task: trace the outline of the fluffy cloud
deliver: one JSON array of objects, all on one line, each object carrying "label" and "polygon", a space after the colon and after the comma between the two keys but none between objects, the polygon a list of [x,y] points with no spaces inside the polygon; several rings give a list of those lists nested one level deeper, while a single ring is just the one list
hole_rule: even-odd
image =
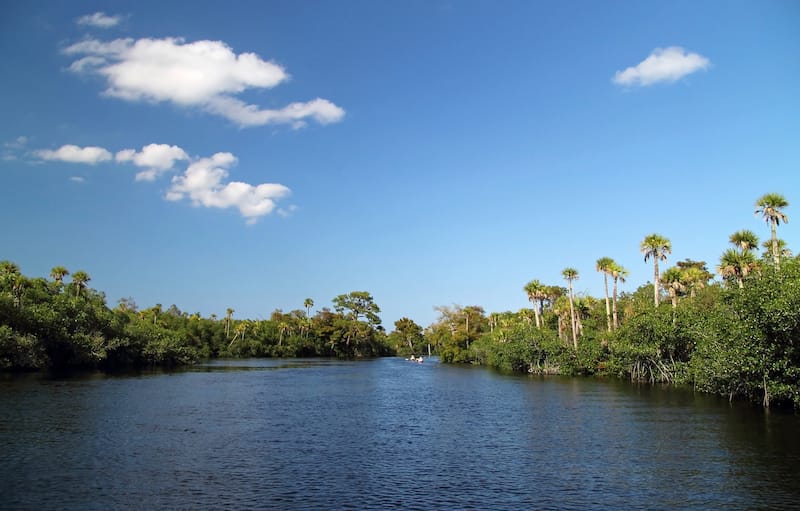
[{"label": "fluffy cloud", "polygon": [[689,53],[681,47],[674,46],[665,49],[657,48],[644,60],[635,66],[629,67],[623,71],[617,71],[612,81],[618,85],[631,86],[636,85],[646,86],[661,82],[674,82],[694,72],[706,69],[710,64],[709,59],[696,53]]},{"label": "fluffy cloud", "polygon": [[242,102],[234,96],[248,89],[269,89],[288,80],[289,76],[281,65],[264,60],[254,53],[235,54],[224,42],[203,40],[187,43],[178,38],[146,39],[119,39],[108,42],[88,39],[64,48],[64,54],[80,57],[69,66],[73,72],[98,74],[107,80],[107,95],[130,101],[170,102],[185,107],[199,107],[208,112],[222,116],[242,126],[254,126],[287,123],[300,128],[308,118],[324,124],[340,121],[344,117],[345,111],[328,100],[318,98],[304,103],[293,103],[281,109],[265,109]]},{"label": "fluffy cloud", "polygon": [[65,145],[54,151],[52,150],[40,150],[34,151],[34,155],[44,160],[51,160],[94,165],[101,162],[111,160],[112,156],[110,152],[104,148],[92,146],[82,147],[74,145]]},{"label": "fluffy cloud", "polygon": [[110,28],[119,24],[122,19],[122,16],[111,16],[107,15],[103,12],[96,12],[92,14],[83,16],[77,19],[76,22],[78,25],[87,26],[98,28]]},{"label": "fluffy cloud", "polygon": [[225,152],[215,154],[209,158],[202,158],[192,163],[182,175],[173,178],[171,187],[166,195],[166,200],[177,201],[187,198],[196,206],[219,208],[236,207],[249,224],[254,223],[259,217],[270,214],[276,207],[276,201],[290,193],[289,188],[279,184],[268,184],[252,185],[247,183],[232,181],[226,183],[222,182],[228,177],[228,168],[236,164],[237,160],[233,154]]},{"label": "fluffy cloud", "polygon": [[183,149],[175,145],[159,144],[150,144],[145,146],[138,152],[133,149],[126,149],[116,153],[115,158],[117,162],[131,162],[138,167],[146,169],[136,174],[136,181],[153,181],[163,173],[173,168],[176,161],[183,160],[189,160],[189,157]]}]

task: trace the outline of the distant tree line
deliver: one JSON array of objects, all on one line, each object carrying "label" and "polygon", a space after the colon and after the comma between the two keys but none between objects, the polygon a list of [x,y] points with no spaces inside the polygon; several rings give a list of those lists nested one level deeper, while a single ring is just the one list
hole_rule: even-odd
[{"label": "distant tree line", "polygon": [[379,317],[380,309],[368,292],[356,291],[333,298],[334,310],[324,308],[310,316],[313,299],[304,300],[304,308],[286,313],[276,309],[268,320],[234,319],[234,310],[229,308],[223,318],[212,314],[209,318],[183,312],[175,304],[165,309],[159,304],[141,310],[131,298],[121,300],[113,310],[107,307],[104,294],[88,287],[89,275],[84,270],[71,273],[62,266],[53,267],[50,279],[25,277],[15,263],[3,260],[0,264],[0,370],[27,370],[59,368],[90,368],[115,369],[129,367],[186,365],[201,359],[224,357],[334,357],[349,358],[382,356],[394,353]]},{"label": "distant tree line", "polygon": [[784,211],[789,202],[779,194],[766,194],[757,201],[755,213],[768,223],[771,235],[760,258],[756,253],[760,243],[756,234],[744,229],[729,236],[731,248],[724,251],[715,269],[722,282],[714,282],[705,262],[686,259],[662,272],[658,264],[665,262],[673,249],[670,240],[658,234],[647,235],[640,243],[644,261],[653,263],[653,281],[630,293],[618,293],[618,285],[624,283],[629,272],[607,256],[598,259],[595,269],[603,276],[605,296],[601,299],[573,294],[573,282],[580,277],[577,269],[567,268],[561,273],[568,286],[546,285],[534,279],[523,288],[533,308],[512,312],[486,314],[480,306],[439,307],[439,319],[426,330],[426,336],[445,362],[481,364],[505,370],[543,374],[572,374],[613,375],[637,381],[694,385],[696,389],[734,399],[748,399],[768,407],[774,404],[792,404],[800,409],[800,262],[777,236],[777,227],[789,220]]}]

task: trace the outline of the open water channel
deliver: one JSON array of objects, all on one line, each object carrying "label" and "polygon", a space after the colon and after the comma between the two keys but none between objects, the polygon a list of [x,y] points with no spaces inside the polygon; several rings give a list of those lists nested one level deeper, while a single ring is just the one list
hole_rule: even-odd
[{"label": "open water channel", "polygon": [[299,509],[303,510],[368,509],[555,509],[800,509],[800,417],[790,412],[765,412],[746,404],[736,404],[683,389],[666,389],[591,378],[545,378],[503,375],[484,369],[446,366],[432,360],[419,364],[395,358],[352,362],[314,359],[219,361],[176,372],[112,376],[97,373],[59,378],[25,374],[0,377],[0,509]]}]

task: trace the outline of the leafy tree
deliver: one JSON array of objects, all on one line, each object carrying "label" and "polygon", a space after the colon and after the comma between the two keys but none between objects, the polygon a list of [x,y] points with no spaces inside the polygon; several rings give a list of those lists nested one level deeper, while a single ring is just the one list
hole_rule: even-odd
[{"label": "leafy tree", "polygon": [[788,218],[782,210],[789,206],[789,202],[781,195],[776,193],[768,193],[759,198],[756,202],[755,216],[761,215],[766,222],[770,225],[771,232],[772,250],[773,259],[776,267],[780,268],[780,257],[777,233],[777,227],[781,222],[788,223]]},{"label": "leafy tree", "polygon": [[412,320],[406,317],[404,317],[394,322],[395,330],[389,334],[389,340],[395,343],[397,351],[406,354],[412,355],[420,352],[421,346],[425,341],[422,328]]},{"label": "leafy tree", "polygon": [[370,293],[363,291],[353,291],[352,293],[339,295],[333,299],[334,309],[341,314],[348,313],[354,321],[358,321],[362,317],[366,319],[370,325],[376,326],[381,324],[381,318],[377,315],[381,312]]}]

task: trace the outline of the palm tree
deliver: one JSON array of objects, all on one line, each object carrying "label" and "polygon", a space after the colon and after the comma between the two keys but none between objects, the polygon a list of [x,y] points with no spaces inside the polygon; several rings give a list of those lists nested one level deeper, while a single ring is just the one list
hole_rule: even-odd
[{"label": "palm tree", "polygon": [[306,313],[307,317],[310,317],[310,310],[314,305],[314,300],[311,298],[306,298],[304,301],[304,306],[306,309]]},{"label": "palm tree", "polygon": [[76,288],[76,297],[80,295],[81,290],[86,287],[86,283],[90,281],[91,279],[89,275],[85,272],[80,270],[72,274],[72,282]]},{"label": "palm tree", "polygon": [[64,277],[70,274],[70,273],[65,267],[61,266],[56,266],[51,269],[50,275],[59,286],[61,286]]},{"label": "palm tree", "polygon": [[229,339],[231,321],[232,319],[232,315],[235,311],[235,310],[231,308],[227,308],[226,311],[225,321],[226,321],[225,331],[226,339]]},{"label": "palm tree", "polygon": [[568,281],[569,295],[570,313],[572,330],[573,344],[576,352],[578,348],[577,337],[577,332],[574,302],[573,281],[578,279],[579,277],[578,271],[573,268],[569,267],[562,270],[562,276]]},{"label": "palm tree", "polygon": [[685,285],[689,290],[691,299],[696,296],[696,290],[704,288],[708,279],[706,274],[708,273],[697,267],[693,266],[682,269],[682,279]]},{"label": "palm tree", "polygon": [[3,260],[5,261],[0,261],[0,278],[2,281],[2,283],[11,282],[20,274],[20,269],[17,264],[7,260]]},{"label": "palm tree", "polygon": [[604,280],[605,302],[606,306],[607,330],[611,332],[612,326],[611,311],[609,295],[608,278],[612,269],[616,263],[612,258],[606,257],[602,257],[596,261],[596,271],[603,273]]},{"label": "palm tree", "polygon": [[729,238],[730,243],[732,244],[742,252],[750,251],[758,247],[759,240],[757,235],[753,232],[749,230],[741,230],[732,234]]},{"label": "palm tree", "polygon": [[[778,250],[780,258],[784,259],[792,257],[792,252],[787,246],[786,241],[782,239],[777,239],[778,246]],[[766,259],[772,256],[772,240],[767,240],[761,245],[764,251],[762,256]]]},{"label": "palm tree", "polygon": [[546,290],[546,286],[542,284],[539,280],[534,279],[525,285],[523,289],[526,293],[529,300],[532,303],[535,316],[536,329],[541,329],[541,316],[543,309],[543,302],[547,297]]},{"label": "palm tree", "polygon": [[17,273],[11,277],[11,283],[12,293],[14,300],[13,302],[14,306],[18,308],[21,307],[22,300],[22,296],[25,288],[29,286],[29,282],[27,278],[23,275],[21,273]]},{"label": "palm tree", "polygon": [[654,303],[657,308],[659,304],[659,281],[660,283],[658,260],[665,261],[667,258],[667,254],[671,254],[671,244],[670,240],[658,234],[654,233],[645,237],[640,246],[641,251],[644,255],[645,263],[652,257],[654,264],[654,278],[653,282],[654,288]]},{"label": "palm tree", "polygon": [[761,215],[766,222],[770,224],[772,245],[772,253],[775,266],[779,269],[779,263],[780,259],[777,232],[777,227],[781,222],[788,223],[788,218],[782,211],[782,209],[788,207],[789,203],[782,195],[775,193],[768,193],[757,200],[756,205],[755,216]]},{"label": "palm tree", "polygon": [[724,252],[720,258],[720,264],[717,269],[720,275],[728,281],[735,280],[740,288],[744,287],[743,281],[750,273],[758,268],[758,263],[752,252],[747,252],[741,253],[733,249],[729,249]]},{"label": "palm tree", "polygon": [[672,302],[673,309],[676,309],[678,304],[678,298],[679,294],[685,291],[686,287],[683,280],[683,272],[677,267],[671,267],[664,272],[661,278],[661,282],[667,290]]},{"label": "palm tree", "polygon": [[628,270],[621,266],[615,263],[611,269],[611,273],[614,282],[613,289],[613,298],[612,305],[613,325],[614,329],[619,328],[617,307],[618,299],[618,282],[625,283],[626,279],[629,274]]}]

